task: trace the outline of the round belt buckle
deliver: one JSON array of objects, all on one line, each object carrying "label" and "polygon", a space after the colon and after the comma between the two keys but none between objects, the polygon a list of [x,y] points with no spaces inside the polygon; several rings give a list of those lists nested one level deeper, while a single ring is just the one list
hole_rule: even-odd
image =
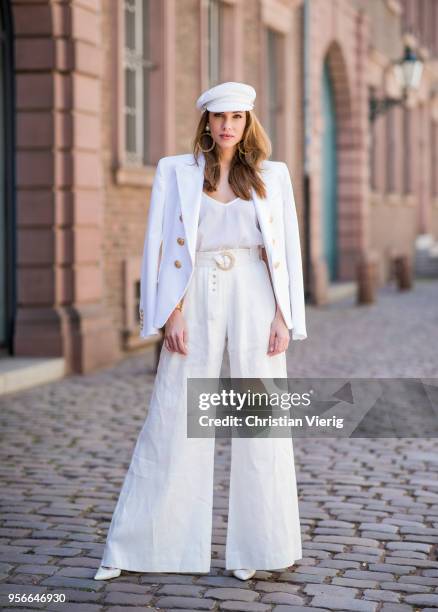
[{"label": "round belt buckle", "polygon": [[220,255],[223,257],[228,259],[228,264],[224,265],[223,261],[219,261],[219,260],[215,258],[218,267],[223,270],[228,270],[234,266],[235,258],[235,257],[232,252],[227,251],[223,251]]}]

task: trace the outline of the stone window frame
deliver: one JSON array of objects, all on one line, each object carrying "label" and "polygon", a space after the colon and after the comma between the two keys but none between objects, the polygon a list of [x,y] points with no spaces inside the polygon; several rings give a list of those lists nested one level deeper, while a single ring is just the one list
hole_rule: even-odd
[{"label": "stone window frame", "polygon": [[[273,30],[278,36],[276,55],[278,59],[279,103],[279,109],[277,117],[278,124],[282,128],[277,130],[278,138],[275,159],[283,160],[292,165],[291,148],[287,146],[287,139],[291,137],[295,128],[293,120],[293,113],[288,112],[294,102],[293,91],[294,87],[291,76],[294,71],[294,45],[292,28],[296,9],[302,5],[302,0],[292,0],[286,5],[280,0],[260,0],[260,41],[260,66],[259,83],[265,83],[268,72],[267,57],[267,29]],[[268,114],[268,100],[263,88],[260,88],[259,105],[262,122],[267,122]]]},{"label": "stone window frame", "polygon": [[149,36],[151,57],[150,82],[149,90],[150,94],[148,103],[150,120],[149,139],[149,162],[136,164],[129,161],[125,151],[126,132],[124,111],[125,105],[125,76],[124,71],[125,29],[124,12],[126,3],[113,0],[111,43],[111,52],[112,116],[114,120],[112,139],[113,165],[113,175],[115,184],[142,187],[152,187],[157,162],[174,145],[169,139],[173,126],[172,89],[172,82],[174,71],[169,68],[174,63],[174,0],[150,1],[150,32]]},{"label": "stone window frame", "polygon": [[201,92],[221,82],[230,81],[243,81],[243,73],[244,45],[242,40],[244,0],[217,0],[218,8],[220,12],[219,37],[219,65],[217,77],[211,76],[209,62],[209,0],[199,0],[199,25],[200,47],[201,51],[199,68],[200,74]]},{"label": "stone window frame", "polygon": [[[215,84],[220,82],[221,78],[220,74],[223,54],[222,52],[224,43],[223,36],[224,32],[223,21],[224,14],[223,7],[221,0],[207,0],[206,8],[207,28],[208,35],[207,40],[207,46],[208,50],[207,55],[208,60],[207,64],[208,66],[209,84]],[[211,40],[212,32],[215,38]]]},{"label": "stone window frame", "polygon": [[[149,145],[150,137],[149,130],[150,116],[149,105],[150,93],[147,88],[150,80],[149,72],[156,66],[152,60],[149,48],[150,44],[150,26],[149,16],[144,14],[150,10],[150,0],[122,0],[125,39],[122,48],[123,74],[125,83],[123,100],[121,100],[122,118],[124,130],[124,140],[121,144],[127,165],[145,165],[149,156]],[[126,36],[129,32],[132,36],[132,40],[126,40]],[[142,27],[146,21],[148,27]]]}]

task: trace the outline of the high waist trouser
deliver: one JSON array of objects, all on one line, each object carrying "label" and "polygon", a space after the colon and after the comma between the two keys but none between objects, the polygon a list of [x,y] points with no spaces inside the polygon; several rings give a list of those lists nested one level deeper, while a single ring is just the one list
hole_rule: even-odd
[{"label": "high waist trouser", "polygon": [[[267,355],[270,328],[275,312],[275,301],[267,267],[255,247],[250,249],[231,249],[235,264],[228,269],[231,259],[222,252],[197,253],[194,270],[184,300],[183,313],[188,329],[188,355],[171,352],[163,344],[147,417],[139,435],[112,519],[102,561],[103,565],[139,572],[209,572],[211,561],[214,449],[215,438],[187,438],[187,378],[219,378],[225,345],[229,351],[230,374],[231,378],[287,378],[285,352],[271,357]],[[289,566],[302,557],[301,539],[292,438],[232,438],[230,484],[225,568],[279,569]]]}]

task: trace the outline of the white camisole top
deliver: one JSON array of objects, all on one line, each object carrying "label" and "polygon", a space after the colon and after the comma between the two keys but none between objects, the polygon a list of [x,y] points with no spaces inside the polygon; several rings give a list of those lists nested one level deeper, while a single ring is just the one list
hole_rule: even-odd
[{"label": "white camisole top", "polygon": [[258,221],[253,200],[244,200],[238,197],[227,203],[222,203],[202,191],[202,195],[198,226],[196,251],[202,251],[219,250],[225,248],[236,248],[263,245],[263,238]]}]

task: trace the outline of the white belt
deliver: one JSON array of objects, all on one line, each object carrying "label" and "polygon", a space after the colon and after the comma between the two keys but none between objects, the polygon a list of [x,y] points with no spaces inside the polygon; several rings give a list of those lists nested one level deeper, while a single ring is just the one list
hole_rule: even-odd
[{"label": "white belt", "polygon": [[262,246],[256,245],[257,246],[217,250],[213,251],[198,251],[196,254],[195,265],[200,266],[212,266],[220,268],[222,270],[229,270],[236,265],[244,265],[256,260],[260,260]]}]

